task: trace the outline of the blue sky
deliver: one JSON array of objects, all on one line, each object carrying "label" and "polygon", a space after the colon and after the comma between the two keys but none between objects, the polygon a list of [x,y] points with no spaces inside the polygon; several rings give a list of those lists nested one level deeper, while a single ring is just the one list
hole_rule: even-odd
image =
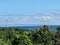
[{"label": "blue sky", "polygon": [[15,26],[18,25],[16,26],[23,25],[40,25],[44,24],[51,25],[60,25],[60,0],[0,0],[0,26],[6,26],[6,17],[8,20],[8,25],[11,26]]}]

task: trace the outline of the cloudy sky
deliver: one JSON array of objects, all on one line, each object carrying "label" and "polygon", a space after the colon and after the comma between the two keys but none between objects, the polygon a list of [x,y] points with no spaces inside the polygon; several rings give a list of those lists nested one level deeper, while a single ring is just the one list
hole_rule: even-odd
[{"label": "cloudy sky", "polygon": [[26,25],[45,25],[43,24],[50,25],[60,25],[60,0],[0,0],[0,26],[6,26],[6,19],[9,26],[13,26]]}]

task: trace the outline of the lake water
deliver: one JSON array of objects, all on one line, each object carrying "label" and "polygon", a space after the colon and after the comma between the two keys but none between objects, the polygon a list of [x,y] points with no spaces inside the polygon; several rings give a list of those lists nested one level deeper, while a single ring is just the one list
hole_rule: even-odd
[{"label": "lake water", "polygon": [[[17,28],[20,28],[32,30],[38,29],[42,27],[43,26],[21,26]],[[48,26],[50,30],[52,30],[56,31],[57,29],[56,30],[57,26],[58,25],[50,25]]]},{"label": "lake water", "polygon": [[[33,30],[41,28],[43,26],[14,26],[9,28],[19,28],[24,29]],[[55,31],[56,31],[56,29],[57,25],[48,25],[49,29]]]},{"label": "lake water", "polygon": [[[43,26],[17,26],[12,28],[19,28],[26,29],[33,30],[41,28]],[[49,29],[55,31],[56,31],[57,25],[48,25]]]}]

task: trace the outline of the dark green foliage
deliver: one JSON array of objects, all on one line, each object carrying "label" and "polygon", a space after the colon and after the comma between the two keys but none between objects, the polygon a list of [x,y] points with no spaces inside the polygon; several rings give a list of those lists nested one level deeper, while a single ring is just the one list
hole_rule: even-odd
[{"label": "dark green foliage", "polygon": [[[57,32],[52,31],[47,27],[49,26],[44,25],[43,27],[38,30],[31,31],[33,32],[29,34],[31,35],[30,36],[33,42],[33,43],[41,45],[60,45],[60,33],[57,29]],[[59,26],[59,28],[60,28],[60,27]]]},{"label": "dark green foliage", "polygon": [[60,26],[57,26],[57,30],[59,31],[60,30]]},{"label": "dark green foliage", "polygon": [[0,45],[60,45],[60,26],[57,26],[57,31],[55,32],[49,29],[47,25],[42,26],[40,29],[34,30],[28,30],[24,29],[12,28],[6,28],[8,29],[4,28],[0,28]]}]

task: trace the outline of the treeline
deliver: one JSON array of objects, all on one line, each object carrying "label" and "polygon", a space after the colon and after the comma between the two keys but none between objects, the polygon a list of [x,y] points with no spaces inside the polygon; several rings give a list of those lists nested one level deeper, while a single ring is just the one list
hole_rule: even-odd
[{"label": "treeline", "polygon": [[56,29],[58,30],[54,31],[50,29],[49,29],[47,25],[43,25],[41,28],[34,30],[21,29],[17,28],[0,28],[0,45],[60,45],[60,26],[57,26]]}]

